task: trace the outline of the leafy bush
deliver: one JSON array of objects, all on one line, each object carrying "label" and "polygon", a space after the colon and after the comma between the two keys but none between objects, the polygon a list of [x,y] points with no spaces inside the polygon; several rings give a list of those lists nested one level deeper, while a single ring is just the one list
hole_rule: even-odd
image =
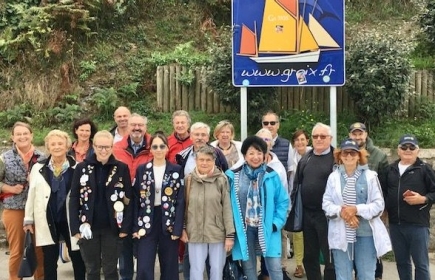
[{"label": "leafy bush", "polygon": [[396,113],[400,107],[407,93],[409,80],[411,71],[411,65],[408,58],[409,50],[409,46],[405,43],[393,38],[386,34],[378,34],[368,33],[366,34],[360,34],[360,37],[355,39],[349,46],[346,62],[347,72],[347,80],[346,84],[347,90],[350,96],[355,102],[357,109],[357,113],[361,121],[365,121],[374,125],[378,124],[386,118],[389,118]]},{"label": "leafy bush", "polygon": [[[209,50],[209,54],[212,60],[207,76],[207,83],[210,88],[219,95],[220,101],[225,105],[231,107],[233,111],[240,111],[240,89],[233,86],[232,81],[232,57],[231,34],[230,27],[226,29],[222,30],[220,39],[212,45]],[[276,108],[277,93],[274,88],[254,88],[248,88],[248,125],[258,126],[261,120],[262,114],[269,110]]]},{"label": "leafy bush", "polygon": [[[435,43],[435,0],[427,0],[426,8],[423,11],[419,16],[419,23],[421,28],[427,39],[434,47]],[[432,48],[432,52],[433,54],[433,50]]]}]

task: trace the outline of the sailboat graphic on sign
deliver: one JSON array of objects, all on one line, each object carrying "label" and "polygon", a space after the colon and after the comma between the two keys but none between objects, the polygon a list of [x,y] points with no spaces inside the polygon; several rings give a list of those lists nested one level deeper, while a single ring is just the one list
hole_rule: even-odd
[{"label": "sailboat graphic on sign", "polygon": [[[238,55],[247,56],[258,64],[259,68],[266,68],[270,69],[277,68],[287,68],[292,67],[297,69],[314,68],[318,63],[321,51],[330,50],[336,50],[341,49],[339,45],[331,36],[313,15],[316,9],[322,11],[317,5],[316,0],[265,0],[265,2],[260,39],[257,38],[257,25],[254,21],[254,30],[252,30],[246,25],[242,23],[240,50]],[[313,7],[312,11],[305,19],[304,14],[309,5]]]}]

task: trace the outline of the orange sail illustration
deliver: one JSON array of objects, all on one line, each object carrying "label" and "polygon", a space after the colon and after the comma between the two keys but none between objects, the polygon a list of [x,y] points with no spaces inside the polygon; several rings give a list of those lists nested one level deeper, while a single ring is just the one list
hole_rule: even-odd
[{"label": "orange sail illustration", "polygon": [[321,50],[327,49],[331,50],[341,48],[338,44],[312,14],[309,14],[307,25],[300,11],[300,0],[265,0],[265,4],[261,29],[261,36],[258,42],[256,24],[253,31],[245,25],[242,26],[241,39],[241,43],[239,55],[249,56],[253,60],[258,63],[317,63],[319,59]]}]

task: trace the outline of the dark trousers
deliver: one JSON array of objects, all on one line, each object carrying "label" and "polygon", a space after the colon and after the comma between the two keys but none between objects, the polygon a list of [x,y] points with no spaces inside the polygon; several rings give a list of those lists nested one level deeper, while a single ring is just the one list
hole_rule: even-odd
[{"label": "dark trousers", "polygon": [[120,254],[123,242],[123,239],[120,238],[109,229],[103,230],[93,230],[93,238],[89,240],[83,239],[79,240],[81,254],[86,266],[86,272],[87,280],[100,280],[100,273],[102,267],[105,280],[118,280],[117,262]]},{"label": "dark trousers", "polygon": [[329,249],[328,240],[328,225],[327,220],[323,211],[311,211],[304,208],[303,218],[304,244],[304,255],[303,262],[308,280],[322,280],[319,257],[320,252],[322,252],[325,262],[324,280],[335,280],[335,272]]},{"label": "dark trousers", "polygon": [[138,264],[137,271],[137,279],[144,280],[155,280],[154,272],[156,253],[158,253],[161,274],[160,279],[163,280],[179,280],[178,265],[178,246],[179,240],[172,240],[171,235],[167,232],[163,232],[162,217],[161,206],[154,207],[154,218],[150,233],[146,236],[141,238],[137,243],[137,260]]},{"label": "dark trousers", "polygon": [[120,275],[122,280],[131,280],[133,279],[134,269],[134,260],[133,255],[134,257],[133,248],[133,242],[132,235],[130,234],[125,238],[124,239],[121,254],[119,257],[119,269]]},{"label": "dark trousers", "polygon": [[80,251],[71,251],[71,244],[69,228],[67,222],[54,223],[56,230],[58,235],[54,245],[42,246],[43,253],[44,257],[44,279],[57,280],[57,264],[59,257],[59,243],[60,235],[62,235],[66,243],[73,267],[74,275],[74,280],[85,280],[85,266],[81,256]]}]

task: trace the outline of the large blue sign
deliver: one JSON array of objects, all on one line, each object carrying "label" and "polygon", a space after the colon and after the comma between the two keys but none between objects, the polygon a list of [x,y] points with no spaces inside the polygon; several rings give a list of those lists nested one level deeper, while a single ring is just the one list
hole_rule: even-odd
[{"label": "large blue sign", "polygon": [[233,37],[233,85],[240,87],[271,86],[340,86],[345,84],[345,77],[344,0],[233,0],[232,5]]}]

